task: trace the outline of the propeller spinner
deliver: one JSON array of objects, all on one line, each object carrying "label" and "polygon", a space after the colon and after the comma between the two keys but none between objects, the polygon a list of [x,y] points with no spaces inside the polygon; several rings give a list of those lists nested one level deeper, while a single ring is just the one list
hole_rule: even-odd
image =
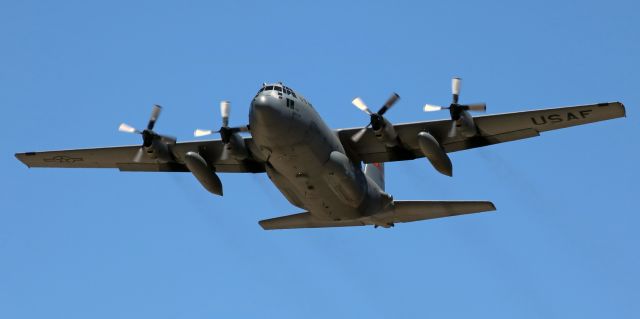
[{"label": "propeller spinner", "polygon": [[377,131],[381,130],[385,125],[385,120],[383,116],[387,111],[393,107],[400,97],[397,93],[393,93],[391,96],[376,113],[373,113],[363,101],[360,97],[356,97],[352,102],[352,104],[362,111],[366,113],[370,116],[370,120],[369,124],[356,133],[351,137],[352,141],[357,143],[364,135],[369,127]]},{"label": "propeller spinner", "polygon": [[426,112],[441,111],[439,110],[448,109],[452,120],[452,126],[449,132],[449,137],[453,137],[457,134],[456,130],[457,126],[457,123],[464,114],[465,111],[471,111],[482,112],[486,111],[486,103],[460,104],[458,103],[459,99],[461,79],[456,77],[452,79],[452,101],[449,107],[444,107],[430,104],[426,104],[423,109]]}]

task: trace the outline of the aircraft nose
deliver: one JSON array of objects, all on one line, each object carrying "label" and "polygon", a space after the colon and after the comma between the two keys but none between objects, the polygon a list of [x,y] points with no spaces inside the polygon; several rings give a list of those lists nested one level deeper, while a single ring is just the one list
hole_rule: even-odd
[{"label": "aircraft nose", "polygon": [[264,117],[271,113],[275,110],[275,102],[273,98],[269,96],[265,95],[261,95],[256,97],[252,103],[252,111],[259,117]]},{"label": "aircraft nose", "polygon": [[289,109],[283,106],[282,100],[269,95],[259,95],[252,103],[250,113],[250,124],[252,128],[256,127],[267,126],[273,127],[278,126],[284,126],[290,118]]}]

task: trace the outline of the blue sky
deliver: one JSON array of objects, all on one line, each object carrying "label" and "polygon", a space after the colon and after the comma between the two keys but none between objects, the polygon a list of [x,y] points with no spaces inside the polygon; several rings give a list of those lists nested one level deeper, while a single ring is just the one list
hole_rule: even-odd
[{"label": "blue sky", "polygon": [[[2,114],[0,201],[0,318],[162,318],[333,317],[560,318],[637,318],[640,314],[640,276],[638,194],[638,80],[640,48],[638,6],[634,1],[426,2],[385,1],[167,2],[9,1],[0,1],[0,106]],[[368,118],[349,103],[355,95],[376,106],[395,90],[403,98],[387,116],[393,123],[444,118],[446,114],[422,114],[422,104],[449,102],[451,76],[462,76],[462,102],[485,101],[490,113],[619,100],[627,105],[627,118],[542,134],[538,138],[452,154],[455,178],[439,175],[424,159],[387,165],[387,190],[398,199],[492,199],[498,212],[399,225],[393,229],[354,228],[265,232],[256,224],[261,219],[297,212],[262,175],[222,175],[226,196],[213,198],[188,174],[121,173],[116,170],[27,169],[13,157],[14,152],[52,149],[137,144],[137,137],[115,131],[120,121],[143,126],[154,102],[165,106],[156,130],[189,141],[194,128],[219,126],[218,102],[224,98],[233,101],[232,124],[246,124],[249,101],[264,81],[282,81],[306,95],[333,128],[365,125]]]}]

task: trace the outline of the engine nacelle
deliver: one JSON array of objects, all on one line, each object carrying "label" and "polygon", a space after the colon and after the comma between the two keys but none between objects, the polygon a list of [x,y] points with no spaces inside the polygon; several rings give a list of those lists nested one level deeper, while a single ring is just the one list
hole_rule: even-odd
[{"label": "engine nacelle", "polygon": [[398,142],[398,136],[393,126],[386,118],[380,117],[379,121],[382,122],[377,125],[374,122],[373,129],[374,133],[377,139],[388,147],[393,147],[397,146]]},{"label": "engine nacelle", "polygon": [[354,165],[347,156],[342,153],[335,151],[330,153],[329,159],[324,166],[326,171],[325,178],[329,187],[338,197],[344,203],[352,207],[358,207],[364,198],[367,189],[366,181],[358,179]]},{"label": "engine nacelle", "polygon": [[[168,162],[173,160],[173,156],[170,150],[169,142],[163,140],[163,138],[159,137],[152,139],[150,145],[143,145],[144,150],[149,158],[158,160],[162,162]],[[172,142],[175,144],[175,141]]]},{"label": "engine nacelle", "polygon": [[446,153],[441,147],[435,138],[430,134],[426,132],[419,132],[417,138],[417,140],[420,148],[425,157],[427,158],[436,170],[441,173],[448,176],[452,176],[452,164],[450,159]]},{"label": "engine nacelle", "polygon": [[214,194],[222,196],[223,192],[222,184],[214,169],[208,166],[206,161],[198,153],[194,152],[187,152],[184,157],[185,164],[192,173],[205,189]]},{"label": "engine nacelle", "polygon": [[229,143],[225,145],[225,146],[232,157],[237,160],[240,161],[247,159],[249,154],[246,145],[242,136],[238,133],[232,133],[230,136]]},{"label": "engine nacelle", "polygon": [[473,118],[467,111],[463,111],[460,115],[459,123],[461,124],[459,131],[464,137],[472,137],[476,135],[477,133],[477,128],[476,126]]}]

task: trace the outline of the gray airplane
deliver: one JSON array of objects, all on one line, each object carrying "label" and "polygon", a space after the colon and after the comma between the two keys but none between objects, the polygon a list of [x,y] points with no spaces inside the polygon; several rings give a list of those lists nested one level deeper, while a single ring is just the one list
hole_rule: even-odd
[{"label": "gray airplane", "polygon": [[265,173],[291,204],[305,210],[300,213],[259,221],[263,229],[283,229],[373,225],[387,228],[399,223],[496,210],[490,201],[398,201],[385,191],[384,162],[408,160],[425,157],[438,172],[452,177],[452,163],[447,153],[538,136],[541,132],[626,116],[624,106],[620,101],[474,117],[469,112],[486,110],[485,103],[459,104],[460,79],[455,77],[452,81],[453,100],[448,107],[426,104],[423,111],[449,110],[450,119],[392,125],[383,115],[400,99],[396,93],[375,113],[358,97],[351,103],[371,117],[366,127],[334,130],[328,127],[314,108],[302,95],[281,83],[264,84],[251,102],[248,126],[229,127],[230,102],[221,102],[222,125],[217,131],[197,129],[193,134],[197,137],[218,133],[221,139],[177,143],[174,137],[158,134],[153,129],[162,108],[155,105],[146,129],[138,130],[124,123],[119,126],[119,131],[141,134],[143,145],[84,149],[18,153],[16,157],[29,167],[98,168],[116,168],[123,171],[191,172],[207,191],[217,195],[223,195],[223,187],[217,173]]}]

